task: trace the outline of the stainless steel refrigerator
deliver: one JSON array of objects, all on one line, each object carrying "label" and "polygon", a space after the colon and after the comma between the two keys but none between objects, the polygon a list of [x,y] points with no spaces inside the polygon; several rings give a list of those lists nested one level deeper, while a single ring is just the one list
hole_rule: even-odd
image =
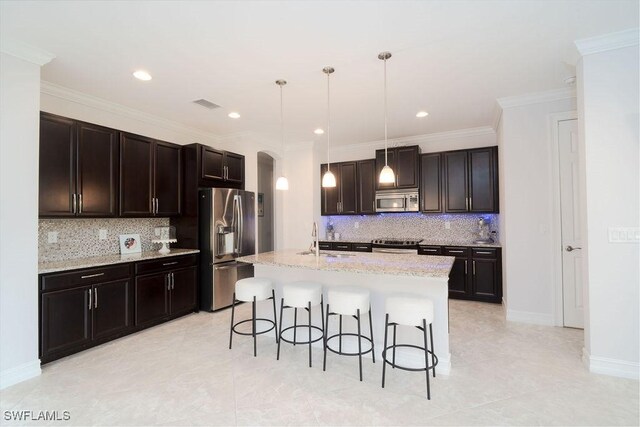
[{"label": "stainless steel refrigerator", "polygon": [[201,267],[200,282],[200,310],[212,311],[231,306],[235,283],[239,279],[253,276],[253,265],[239,262],[235,259],[241,256],[251,255],[255,253],[255,196],[253,192],[233,189],[213,188],[199,190],[199,222]]}]

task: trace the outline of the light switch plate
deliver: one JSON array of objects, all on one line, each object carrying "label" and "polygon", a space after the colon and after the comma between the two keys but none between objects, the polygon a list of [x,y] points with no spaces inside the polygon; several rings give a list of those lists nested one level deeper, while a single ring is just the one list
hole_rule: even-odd
[{"label": "light switch plate", "polygon": [[610,243],[640,243],[640,227],[609,227],[608,231],[609,239]]},{"label": "light switch plate", "polygon": [[451,229],[451,225],[450,221],[445,221],[445,229]]},{"label": "light switch plate", "polygon": [[354,222],[354,227],[355,229],[359,229],[359,222],[357,221]]},{"label": "light switch plate", "polygon": [[57,243],[58,239],[58,232],[56,231],[52,231],[54,232],[48,232],[47,237],[48,235],[48,243],[52,244],[53,243]]},{"label": "light switch plate", "polygon": [[102,240],[106,240],[107,238],[107,230],[105,229],[99,229],[99,239]]}]

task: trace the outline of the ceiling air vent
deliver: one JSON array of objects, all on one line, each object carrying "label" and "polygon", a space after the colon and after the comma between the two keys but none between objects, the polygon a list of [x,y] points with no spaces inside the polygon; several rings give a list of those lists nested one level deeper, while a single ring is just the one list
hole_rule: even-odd
[{"label": "ceiling air vent", "polygon": [[218,108],[220,108],[220,105],[218,105],[212,102],[205,99],[200,99],[193,101],[194,103],[211,110]]}]

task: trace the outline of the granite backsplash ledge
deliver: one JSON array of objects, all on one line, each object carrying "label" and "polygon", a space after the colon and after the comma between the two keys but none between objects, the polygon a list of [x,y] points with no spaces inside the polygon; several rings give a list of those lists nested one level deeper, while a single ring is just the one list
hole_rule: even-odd
[{"label": "granite backsplash ledge", "polygon": [[321,239],[326,238],[326,227],[329,223],[333,224],[335,232],[340,234],[340,240],[346,241],[351,240],[364,241],[377,238],[412,238],[423,239],[433,242],[437,241],[456,242],[471,242],[478,238],[477,231],[478,218],[482,217],[490,221],[490,231],[496,231],[496,240],[499,241],[499,233],[498,226],[499,214],[432,214],[410,213],[387,213],[375,215],[329,216],[323,217],[323,226]]},{"label": "granite backsplash ledge", "polygon": [[[152,244],[151,240],[155,238],[154,233],[154,227],[169,226],[169,218],[75,218],[71,219],[39,219],[39,262],[47,262],[67,260],[86,257],[119,254],[120,250],[119,241],[119,234],[140,234],[142,246],[142,251],[149,251],[159,249],[159,245]],[[48,243],[49,232],[57,232],[57,243]],[[99,232],[102,228],[107,231],[107,237],[104,241],[99,239]]]}]

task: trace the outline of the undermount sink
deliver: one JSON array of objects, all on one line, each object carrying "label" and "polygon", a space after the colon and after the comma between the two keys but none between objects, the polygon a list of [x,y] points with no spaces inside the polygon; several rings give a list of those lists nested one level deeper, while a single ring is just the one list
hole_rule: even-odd
[{"label": "undermount sink", "polygon": [[486,245],[493,244],[495,240],[491,239],[488,240],[480,239],[478,240],[473,241],[474,244],[482,245]]},{"label": "undermount sink", "polygon": [[[320,256],[331,258],[346,258],[356,256],[353,254],[333,254],[324,252],[320,252],[319,255]],[[304,252],[299,252],[296,254],[301,255],[315,255],[315,252],[311,251],[302,251]]]}]

